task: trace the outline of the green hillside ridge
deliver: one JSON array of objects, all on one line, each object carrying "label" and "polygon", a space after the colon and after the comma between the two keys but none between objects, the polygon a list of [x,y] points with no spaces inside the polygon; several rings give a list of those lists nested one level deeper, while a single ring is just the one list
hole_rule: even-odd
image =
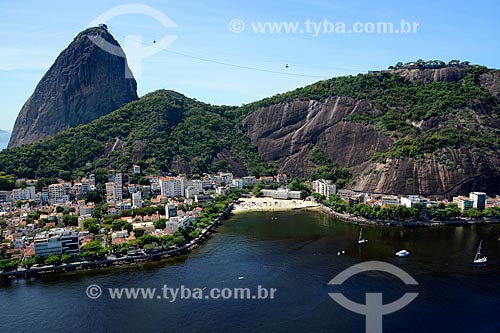
[{"label": "green hillside ridge", "polygon": [[134,163],[139,164],[147,174],[160,171],[177,173],[182,171],[172,167],[174,160],[182,158],[189,166],[189,173],[196,173],[228,169],[227,163],[212,163],[216,155],[224,148],[228,148],[237,153],[251,174],[267,173],[269,166],[262,163],[248,138],[234,130],[232,118],[224,114],[235,107],[223,106],[214,106],[200,102],[173,91],[160,90],[150,94],[88,124],[67,130],[49,139],[33,144],[5,150],[0,153],[0,170],[18,177],[60,177],[67,180],[79,178],[85,173],[104,167],[126,171]]},{"label": "green hillside ridge", "polygon": [[[234,110],[239,120],[259,108],[280,103],[287,103],[297,100],[311,100],[322,101],[331,96],[343,96],[371,101],[383,114],[378,116],[364,116],[356,114],[343,120],[373,125],[381,133],[399,139],[389,151],[373,156],[373,160],[384,161],[387,157],[395,158],[408,157],[423,158],[426,153],[432,153],[439,148],[448,147],[466,147],[487,154],[496,154],[500,147],[500,130],[497,122],[490,124],[489,119],[500,120],[500,106],[490,92],[479,85],[478,76],[491,70],[483,66],[473,65],[466,68],[467,74],[461,82],[435,82],[428,84],[411,82],[391,71],[379,73],[340,77],[318,82],[311,85],[255,102]],[[412,124],[431,119],[435,119],[433,128],[422,130]],[[480,108],[483,104],[491,107],[491,114],[485,114]]]},{"label": "green hillside ridge", "polygon": [[[76,179],[86,172],[105,167],[127,170],[135,163],[141,165],[146,173],[159,171],[192,174],[210,171],[234,171],[234,162],[242,165],[248,174],[263,175],[275,172],[278,167],[262,162],[255,147],[241,129],[241,120],[261,107],[301,100],[323,101],[331,96],[342,96],[368,100],[379,111],[379,115],[369,117],[354,113],[342,121],[372,125],[378,132],[393,138],[395,142],[389,150],[372,155],[372,160],[384,163],[389,158],[395,159],[409,157],[422,160],[430,156],[440,156],[442,147],[465,148],[479,155],[497,156],[500,149],[500,107],[494,96],[479,84],[479,75],[492,70],[485,67],[467,64],[465,77],[457,82],[434,82],[427,84],[411,82],[394,71],[339,77],[318,82],[314,84],[239,107],[210,105],[186,97],[176,92],[161,90],[152,93],[88,124],[62,132],[53,138],[34,144],[6,150],[0,152],[0,171],[20,177],[61,177],[65,179]],[[338,164],[316,164],[324,174],[328,165],[338,170]]]}]

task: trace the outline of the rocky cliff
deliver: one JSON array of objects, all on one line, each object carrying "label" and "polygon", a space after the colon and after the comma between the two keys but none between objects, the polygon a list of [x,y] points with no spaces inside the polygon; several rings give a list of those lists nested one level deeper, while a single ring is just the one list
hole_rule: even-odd
[{"label": "rocky cliff", "polygon": [[[66,129],[90,122],[112,111],[137,98],[137,88],[135,79],[130,75],[125,56],[118,43],[106,29],[101,27],[87,29],[78,35],[74,40],[57,58],[55,62],[37,85],[34,92],[24,105],[17,118],[8,147],[13,147],[40,141]],[[100,41],[120,52],[112,52],[116,55],[107,52],[90,39],[98,37]]]},{"label": "rocky cliff", "polygon": [[[476,85],[467,86],[481,98],[465,94],[466,98],[474,99],[462,105],[455,104],[455,95],[465,86],[466,68],[443,68],[438,69],[405,69],[383,74],[380,95],[387,91],[390,75],[396,74],[406,79],[404,85],[411,86],[418,82],[426,95],[435,94],[436,104],[417,99],[413,104],[398,101],[392,92],[381,100],[387,104],[380,108],[370,99],[335,96],[329,96],[324,101],[299,99],[260,107],[244,119],[241,126],[258,148],[259,155],[267,162],[275,162],[282,171],[292,176],[307,177],[313,173],[317,166],[309,160],[312,145],[318,146],[332,161],[343,167],[349,167],[353,177],[348,187],[356,190],[383,193],[406,194],[418,193],[448,196],[473,190],[480,190],[497,194],[500,183],[500,161],[497,143],[500,126],[498,115],[500,96],[500,71],[487,71],[475,77]],[[431,91],[425,85],[434,82],[443,82],[447,84],[442,90]],[[469,142],[477,140],[480,135],[489,138],[476,147]],[[432,107],[438,108],[429,116],[419,116]],[[441,138],[440,133],[446,133],[446,140]],[[426,146],[421,142],[429,142],[431,149]],[[422,113],[409,112],[410,108]],[[442,94],[451,92],[445,99]],[[414,98],[410,92],[407,98]]]},{"label": "rocky cliff", "polygon": [[500,101],[500,70],[493,70],[495,71],[490,71],[481,75],[480,78],[480,84],[494,96],[499,103]]},{"label": "rocky cliff", "polygon": [[461,80],[466,76],[466,72],[465,68],[461,67],[445,67],[443,68],[433,69],[429,68],[419,69],[415,68],[411,69],[399,69],[394,72],[400,75],[405,78],[411,82],[419,82],[424,84],[428,84],[434,82],[457,82]]},{"label": "rocky cliff", "polygon": [[308,176],[315,170],[315,165],[307,160],[310,152],[310,145],[314,144],[318,146],[334,161],[343,166],[353,166],[368,160],[374,153],[387,150],[393,142],[391,138],[377,133],[373,127],[351,122],[342,121],[347,117],[354,114],[369,116],[380,114],[371,103],[365,100],[356,101],[352,98],[332,96],[328,98],[324,102],[314,101],[297,101],[289,103],[279,104],[261,108],[243,120],[242,127],[257,147],[260,155],[264,160],[276,162],[280,170],[294,176]]}]

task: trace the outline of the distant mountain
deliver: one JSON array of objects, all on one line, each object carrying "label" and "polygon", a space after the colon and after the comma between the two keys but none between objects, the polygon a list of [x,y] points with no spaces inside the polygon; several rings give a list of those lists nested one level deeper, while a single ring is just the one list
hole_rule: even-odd
[{"label": "distant mountain", "polygon": [[[126,78],[126,72],[131,76],[130,71],[127,66],[125,56],[118,43],[104,27],[88,28],[79,34],[74,40],[58,57],[54,63],[38,84],[32,95],[24,105],[17,118],[8,147],[13,147],[40,141],[66,129],[87,123],[116,109],[131,101],[137,99],[136,82],[133,78]],[[95,37],[99,41],[105,42],[108,47],[114,47],[114,54],[109,53],[97,45]]]},{"label": "distant mountain", "polygon": [[0,129],[0,150],[7,148],[11,133],[7,131],[3,130]]},{"label": "distant mountain", "polygon": [[41,142],[0,152],[0,170],[21,177],[61,177],[69,179],[103,168],[114,168],[127,172],[135,162],[146,172],[168,172],[193,174],[210,171],[229,170],[239,176],[247,174],[262,175],[284,172],[293,177],[326,178],[356,190],[371,192],[401,194],[424,194],[449,196],[474,190],[497,193],[500,186],[500,71],[474,65],[452,65],[435,67],[411,66],[369,74],[335,78],[239,107],[214,106],[191,99],[175,92],[162,90],[151,93],[87,124],[69,129]]}]

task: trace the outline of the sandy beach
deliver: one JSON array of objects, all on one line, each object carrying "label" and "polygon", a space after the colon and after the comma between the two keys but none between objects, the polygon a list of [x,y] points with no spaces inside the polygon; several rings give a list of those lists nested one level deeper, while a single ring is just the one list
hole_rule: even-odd
[{"label": "sandy beach", "polygon": [[239,213],[247,211],[279,211],[296,209],[315,208],[320,207],[320,204],[309,201],[304,201],[296,199],[294,200],[288,200],[268,198],[258,198],[254,197],[250,198],[239,198],[240,204],[235,204],[232,213]]}]

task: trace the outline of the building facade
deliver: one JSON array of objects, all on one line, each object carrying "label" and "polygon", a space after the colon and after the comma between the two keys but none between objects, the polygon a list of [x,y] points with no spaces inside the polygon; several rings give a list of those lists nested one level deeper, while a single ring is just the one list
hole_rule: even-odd
[{"label": "building facade", "polygon": [[138,209],[142,208],[142,196],[141,192],[137,192],[132,194],[132,207]]},{"label": "building facade", "polygon": [[407,197],[402,197],[401,200],[401,205],[403,205],[409,208],[414,208],[417,204],[420,205],[420,219],[426,219],[427,217],[427,206],[428,200],[419,196],[415,195]]},{"label": "building facade", "polygon": [[301,199],[301,191],[292,191],[288,189],[280,189],[274,190],[268,189],[264,189],[260,191],[264,197],[270,197],[276,199],[285,199],[283,200],[292,199]]},{"label": "building facade", "polygon": [[166,197],[185,197],[185,182],[184,178],[180,177],[161,177],[159,181],[160,189],[162,195]]},{"label": "building facade", "polygon": [[382,196],[381,201],[382,205],[398,205],[400,204],[400,200],[399,197],[395,196]]},{"label": "building facade", "polygon": [[485,209],[486,201],[486,193],[482,192],[471,192],[469,196],[469,198],[473,200],[473,207],[476,208],[481,211]]},{"label": "building facade", "polygon": [[336,194],[336,185],[331,182],[333,181],[329,180],[319,179],[321,180],[316,180],[312,182],[312,187],[314,192],[318,193],[326,197],[327,198],[331,196],[329,195]]},{"label": "building facade", "polygon": [[474,203],[474,200],[469,198],[465,196],[459,196],[457,197],[453,197],[453,203],[457,204],[458,207],[463,211],[473,207]]},{"label": "building facade", "polygon": [[40,257],[45,258],[53,254],[59,256],[62,254],[62,244],[59,237],[54,236],[52,237],[47,237],[35,239],[34,243],[35,255]]},{"label": "building facade", "polygon": [[62,204],[68,201],[69,200],[69,196],[67,193],[67,187],[62,184],[52,184],[48,186],[48,194],[49,198],[48,200],[50,204],[54,205],[58,204]]}]

